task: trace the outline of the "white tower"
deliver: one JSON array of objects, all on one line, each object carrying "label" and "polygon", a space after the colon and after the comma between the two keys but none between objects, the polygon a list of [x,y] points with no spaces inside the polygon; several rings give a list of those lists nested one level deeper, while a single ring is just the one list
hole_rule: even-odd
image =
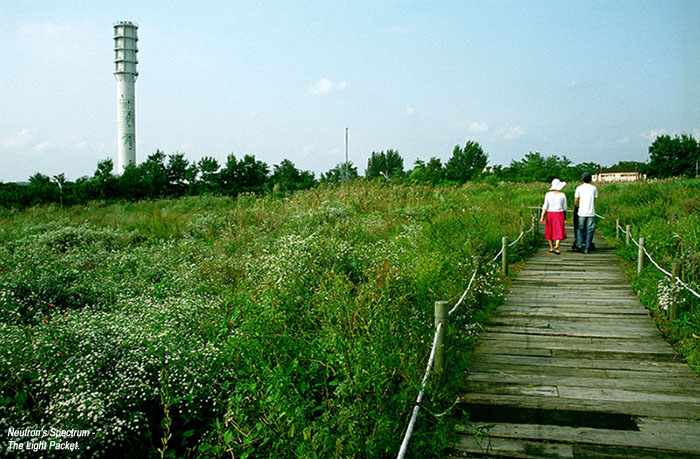
[{"label": "white tower", "polygon": [[115,76],[117,81],[118,123],[118,151],[117,166],[119,175],[123,172],[127,164],[136,162],[135,123],[135,82],[138,76],[137,67],[137,43],[138,39],[137,34],[138,26],[129,22],[123,22],[114,23]]}]

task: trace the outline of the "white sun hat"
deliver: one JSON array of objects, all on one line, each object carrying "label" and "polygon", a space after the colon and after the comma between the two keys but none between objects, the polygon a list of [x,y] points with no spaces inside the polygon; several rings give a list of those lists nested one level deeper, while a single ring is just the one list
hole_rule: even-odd
[{"label": "white sun hat", "polygon": [[560,181],[560,180],[556,178],[552,181],[551,185],[550,190],[559,191],[563,189],[566,185],[566,182]]}]

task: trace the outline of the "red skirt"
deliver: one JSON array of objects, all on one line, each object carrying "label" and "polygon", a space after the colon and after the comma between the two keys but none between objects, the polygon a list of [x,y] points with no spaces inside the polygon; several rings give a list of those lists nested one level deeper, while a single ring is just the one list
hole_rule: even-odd
[{"label": "red skirt", "polygon": [[545,238],[548,240],[562,240],[566,239],[565,224],[565,212],[547,212],[545,223]]}]

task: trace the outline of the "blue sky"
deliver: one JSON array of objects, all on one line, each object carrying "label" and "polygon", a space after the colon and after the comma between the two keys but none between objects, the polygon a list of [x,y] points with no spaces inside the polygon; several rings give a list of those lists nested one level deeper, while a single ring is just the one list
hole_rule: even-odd
[{"label": "blue sky", "polygon": [[455,145],[476,139],[494,164],[506,165],[532,151],[609,165],[622,160],[647,160],[649,145],[658,134],[700,134],[700,1],[480,1],[476,2],[380,1],[209,1],[193,2],[135,1],[3,1],[0,5],[0,181],[21,181],[38,171],[51,176],[64,171],[69,180],[94,173],[98,160],[116,157],[117,132],[116,83],[113,73],[113,22],[128,20],[139,25],[139,78],[136,84],[136,131],[138,163],[157,150],[184,153],[191,162],[210,155],[223,163],[228,154],[252,154],[272,166],[287,158],[299,168],[321,174],[345,159],[345,127],[349,129],[349,157],[362,174],[371,152],[397,148],[409,169],[417,158],[448,160]]}]

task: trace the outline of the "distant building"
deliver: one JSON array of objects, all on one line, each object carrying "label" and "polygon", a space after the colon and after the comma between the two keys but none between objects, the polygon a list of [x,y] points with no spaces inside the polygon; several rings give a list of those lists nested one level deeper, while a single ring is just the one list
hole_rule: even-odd
[{"label": "distant building", "polygon": [[643,174],[633,169],[612,168],[610,169],[602,170],[592,176],[592,180],[595,182],[626,182],[642,180],[647,178],[646,174]]}]

